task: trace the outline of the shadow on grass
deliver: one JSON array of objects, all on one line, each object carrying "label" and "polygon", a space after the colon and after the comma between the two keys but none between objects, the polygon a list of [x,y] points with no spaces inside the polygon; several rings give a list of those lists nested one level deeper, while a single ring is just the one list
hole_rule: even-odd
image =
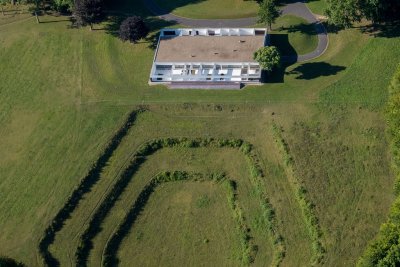
[{"label": "shadow on grass", "polygon": [[315,23],[299,23],[301,24],[292,25],[289,27],[281,27],[277,29],[281,31],[286,31],[289,33],[297,33],[297,32],[308,35],[317,35]]},{"label": "shadow on grass", "polygon": [[323,76],[328,76],[335,75],[341,71],[345,70],[347,68],[343,66],[337,66],[324,62],[314,62],[312,63],[305,63],[297,67],[291,71],[286,73],[286,74],[291,75],[298,75],[294,78],[298,79],[302,79],[309,80],[317,78]]},{"label": "shadow on grass", "polygon": [[270,45],[276,46],[280,53],[282,57],[282,62],[280,66],[276,68],[271,72],[263,72],[262,77],[262,81],[266,83],[284,83],[284,77],[286,72],[286,68],[294,64],[297,60],[297,53],[293,47],[290,43],[288,38],[288,34],[273,33],[269,35],[270,39]]},{"label": "shadow on grass", "polygon": [[393,22],[382,24],[376,24],[360,27],[361,32],[364,33],[369,34],[375,37],[380,37],[391,38],[400,37],[400,21],[396,21],[398,22]]}]

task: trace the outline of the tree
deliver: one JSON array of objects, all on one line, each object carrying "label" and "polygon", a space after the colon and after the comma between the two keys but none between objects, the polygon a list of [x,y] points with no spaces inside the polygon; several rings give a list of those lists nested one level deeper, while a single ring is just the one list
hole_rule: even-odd
[{"label": "tree", "polygon": [[276,19],[280,16],[280,12],[276,5],[275,0],[263,0],[261,4],[260,5],[259,13],[258,14],[259,18],[258,22],[261,23],[268,25],[271,30],[272,28],[272,23],[274,23]]},{"label": "tree", "polygon": [[119,33],[119,37],[124,41],[129,41],[133,43],[135,43],[139,40],[145,37],[149,32],[149,30],[142,18],[138,16],[133,16],[125,19],[120,26]]},{"label": "tree", "polygon": [[92,30],[93,28],[93,24],[99,22],[103,19],[104,15],[103,10],[103,1],[101,0],[75,0],[73,11],[73,13],[76,19],[77,24],[80,26],[90,25],[90,29]]},{"label": "tree", "polygon": [[253,56],[254,60],[255,60],[259,63],[262,70],[271,71],[274,69],[272,68],[279,66],[281,58],[279,52],[275,46],[266,46],[268,47],[263,47],[256,51]]},{"label": "tree", "polygon": [[400,0],[332,0],[328,0],[328,7],[326,11],[328,18],[328,22],[334,25],[344,27],[349,27],[355,22],[359,22],[363,18],[370,20],[374,23],[379,23],[396,21],[400,20],[399,14],[400,12]]},{"label": "tree", "polygon": [[338,26],[342,27],[346,27],[346,28],[351,26],[353,22],[361,20],[361,13],[359,9],[358,0],[328,0],[328,7],[326,11],[328,18],[329,23]]}]

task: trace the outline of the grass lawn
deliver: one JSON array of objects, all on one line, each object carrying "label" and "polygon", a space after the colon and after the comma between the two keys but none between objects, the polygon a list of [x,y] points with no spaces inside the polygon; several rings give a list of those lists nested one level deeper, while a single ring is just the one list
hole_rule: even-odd
[{"label": "grass lawn", "polygon": [[299,55],[306,54],[313,51],[317,47],[318,43],[318,38],[314,26],[310,24],[305,20],[299,17],[288,15],[284,15],[286,16],[279,17],[276,22],[273,26],[271,33],[271,43],[279,48],[282,55]]},{"label": "grass lawn", "polygon": [[[276,72],[270,82],[262,86],[250,86],[240,91],[170,90],[162,86],[149,87],[147,83],[154,51],[149,40],[133,45],[119,41],[115,36],[103,30],[71,29],[65,17],[44,16],[40,19],[49,23],[36,24],[34,18],[19,21],[17,16],[1,22],[0,31],[0,137],[0,230],[0,254],[10,256],[31,266],[41,266],[37,246],[45,228],[99,155],[105,144],[136,105],[148,105],[150,111],[141,115],[128,135],[118,147],[102,172],[100,180],[83,200],[59,233],[51,249],[61,262],[69,264],[73,259],[78,239],[91,215],[140,144],[154,138],[185,136],[243,138],[254,144],[265,176],[265,189],[276,212],[279,227],[287,250],[282,266],[308,266],[311,255],[310,239],[285,171],[285,166],[275,145],[271,130],[273,122],[283,127],[285,137],[295,162],[295,174],[303,181],[315,208],[327,250],[325,266],[345,266],[354,264],[385,218],[392,200],[391,189],[394,175],[391,170],[382,112],[387,96],[387,85],[400,59],[400,38],[369,37],[355,28],[330,34],[330,45],[326,53],[318,59],[289,66]],[[164,150],[147,159],[102,225],[103,230],[94,240],[94,245],[89,261],[98,267],[104,245],[132,202],[133,193],[158,170],[184,169],[201,171],[224,170],[239,180],[246,178],[246,161],[238,154],[225,151],[199,150]],[[196,198],[206,190],[202,185],[197,192],[186,183],[155,192],[137,225],[152,241],[157,236],[149,236],[157,226],[144,221],[160,218],[154,212],[160,199],[185,192]],[[121,4],[129,12],[136,12],[146,18],[155,33],[159,27],[167,24],[147,15],[139,0]],[[251,228],[257,233],[259,211],[254,205],[250,194],[241,194],[241,205],[248,208]],[[260,247],[260,264],[271,261],[271,241],[260,232],[254,235]],[[134,228],[118,254],[125,264],[138,245]],[[187,213],[183,215],[191,221],[202,213]],[[148,245],[143,244],[143,253],[150,254]],[[220,197],[217,187],[211,196]],[[171,215],[172,222],[178,222],[177,216]],[[221,235],[217,227],[213,235]],[[210,220],[200,232],[210,225]],[[102,29],[106,24],[95,26]]]},{"label": "grass lawn", "polygon": [[327,1],[325,0],[308,0],[306,4],[314,14],[320,15],[324,15],[324,12],[327,7]]},{"label": "grass lawn", "polygon": [[[120,251],[120,266],[131,266],[132,261],[141,266],[154,266],[162,262],[166,265],[182,264],[188,266],[201,263],[220,265],[227,264],[231,266],[239,265],[234,252],[240,248],[240,241],[235,235],[235,224],[227,200],[226,194],[221,186],[212,183],[184,182],[174,182],[160,186],[152,195],[144,211],[135,225]],[[199,207],[202,202],[206,203]]]},{"label": "grass lawn", "polygon": [[215,19],[238,18],[254,17],[257,16],[258,8],[258,4],[254,1],[232,0],[177,0],[173,1],[163,0],[154,0],[158,5],[169,12],[179,16],[191,18],[206,19]]}]

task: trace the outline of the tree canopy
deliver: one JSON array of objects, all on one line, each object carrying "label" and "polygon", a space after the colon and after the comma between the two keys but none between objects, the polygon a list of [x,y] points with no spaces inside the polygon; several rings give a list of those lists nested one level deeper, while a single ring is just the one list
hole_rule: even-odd
[{"label": "tree canopy", "polygon": [[400,20],[400,1],[398,0],[328,0],[328,7],[326,11],[329,21],[332,24],[343,27],[349,27],[355,22],[359,21],[363,18],[370,20],[375,23],[390,22]]},{"label": "tree canopy", "polygon": [[267,47],[263,47],[258,50],[255,52],[253,57],[260,65],[261,69],[268,71],[271,71],[280,64],[281,57],[279,52],[275,46],[269,46]]},{"label": "tree canopy", "polygon": [[119,35],[120,39],[124,41],[129,41],[135,43],[139,40],[145,37],[146,37],[149,32],[149,30],[144,21],[141,17],[137,16],[133,16],[125,19],[120,26]]},{"label": "tree canopy", "polygon": [[76,19],[77,24],[80,26],[90,25],[91,29],[92,28],[92,24],[100,22],[103,18],[104,17],[103,8],[103,1],[101,0],[75,0],[74,4],[73,13]]},{"label": "tree canopy", "polygon": [[280,13],[279,9],[276,5],[275,0],[264,0],[260,3],[260,7],[258,15],[259,17],[258,22],[261,23],[268,25],[271,30],[272,22],[273,24],[278,17],[279,17]]}]

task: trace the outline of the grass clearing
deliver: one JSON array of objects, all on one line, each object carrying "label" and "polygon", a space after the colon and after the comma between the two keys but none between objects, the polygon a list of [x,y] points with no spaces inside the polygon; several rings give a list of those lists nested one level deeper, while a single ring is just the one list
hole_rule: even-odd
[{"label": "grass clearing", "polygon": [[257,16],[258,9],[258,5],[256,1],[230,0],[177,0],[173,1],[161,0],[155,0],[156,3],[165,10],[176,15],[184,17],[200,19],[221,19],[240,18],[253,17]]},{"label": "grass clearing", "polygon": [[309,23],[305,20],[299,17],[294,16],[290,15],[284,15],[286,16],[279,17],[273,26],[273,31],[271,31],[271,43],[276,46],[277,46],[282,55],[299,55],[306,54],[315,50],[318,44],[318,39],[316,31],[314,25]]},{"label": "grass clearing", "polygon": [[327,7],[327,0],[308,0],[306,4],[311,11],[315,14],[320,15],[324,15],[324,12]]}]

